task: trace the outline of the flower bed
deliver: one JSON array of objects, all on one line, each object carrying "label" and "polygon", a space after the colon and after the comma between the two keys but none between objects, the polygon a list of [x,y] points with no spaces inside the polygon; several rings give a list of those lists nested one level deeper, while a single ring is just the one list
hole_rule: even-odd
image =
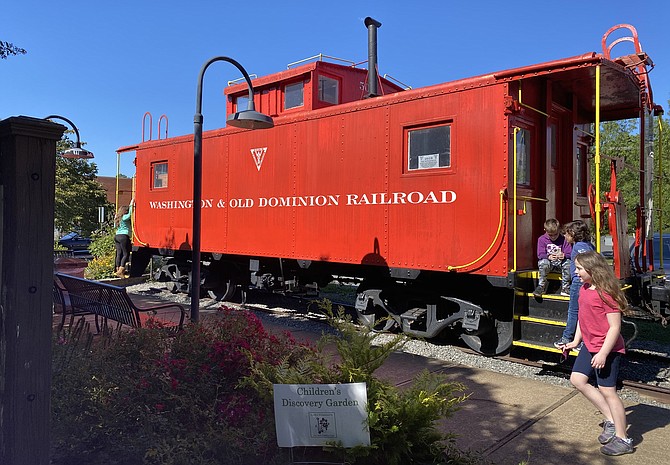
[{"label": "flower bed", "polygon": [[[371,345],[372,334],[355,330],[342,314],[331,316],[331,322],[341,332],[337,338],[324,339],[315,348],[298,342],[288,333],[277,335],[268,333],[255,315],[244,310],[222,307],[218,313],[172,337],[155,327],[103,335],[94,343],[82,323],[55,339],[53,355],[52,432],[52,464],[161,464],[172,465],[289,464],[287,452],[277,447],[273,414],[272,383],[320,383],[367,382],[370,409],[368,417],[372,446],[336,451],[351,464],[447,463],[447,452],[452,448],[450,437],[440,434],[434,425],[436,421],[451,414],[465,398],[454,395],[464,388],[456,383],[447,383],[437,375],[422,374],[411,388],[400,391],[374,377],[372,373],[403,342],[401,337],[381,346]],[[322,349],[326,343],[336,344],[339,361],[330,360]],[[453,460],[448,463],[475,463]]]}]

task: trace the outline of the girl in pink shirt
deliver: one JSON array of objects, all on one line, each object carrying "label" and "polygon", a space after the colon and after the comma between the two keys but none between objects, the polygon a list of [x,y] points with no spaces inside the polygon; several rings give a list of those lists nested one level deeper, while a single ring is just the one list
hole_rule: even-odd
[{"label": "girl in pink shirt", "polygon": [[[620,455],[634,452],[632,440],[627,437],[627,424],[624,406],[616,391],[616,384],[622,357],[625,352],[625,346],[620,331],[621,327],[622,311],[627,308],[628,303],[610,266],[602,255],[594,251],[580,253],[575,259],[576,273],[584,283],[579,293],[578,323],[573,341],[564,346],[568,350],[577,347],[583,339],[584,346],[574,363],[570,381],[587,399],[601,411],[605,418],[603,430],[598,439],[602,445],[601,452],[607,455]],[[596,387],[589,383],[591,377],[595,377]]]}]

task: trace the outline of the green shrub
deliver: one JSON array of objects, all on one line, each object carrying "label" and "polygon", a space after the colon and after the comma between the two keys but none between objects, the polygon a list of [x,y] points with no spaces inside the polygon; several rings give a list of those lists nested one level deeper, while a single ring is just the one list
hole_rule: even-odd
[{"label": "green shrub", "polygon": [[92,241],[89,247],[89,251],[93,257],[98,258],[115,254],[115,242],[114,244],[115,229],[112,225],[108,224],[93,233],[92,237]]},{"label": "green shrub", "polygon": [[115,265],[115,255],[108,255],[101,257],[96,257],[89,261],[86,268],[84,270],[84,278],[97,280],[116,277],[114,273]]},{"label": "green shrub", "polygon": [[[349,463],[372,465],[437,464],[474,463],[479,459],[452,453],[455,449],[453,435],[444,435],[437,429],[437,421],[452,415],[467,397],[456,395],[466,389],[463,385],[446,381],[444,375],[425,372],[420,373],[409,388],[401,390],[390,384],[375,377],[374,373],[385,361],[391,353],[401,347],[407,339],[400,334],[388,342],[375,345],[378,334],[364,328],[357,328],[341,307],[334,315],[330,301],[322,300],[319,305],[328,318],[331,325],[338,330],[338,336],[324,336],[318,344],[318,354],[314,357],[304,359],[298,364],[285,363],[273,364],[253,362],[253,373],[245,380],[246,384],[254,388],[267,403],[271,402],[272,384],[320,383],[329,384],[363,382],[367,383],[368,408],[368,423],[372,446],[342,449],[333,444],[338,457],[344,455]],[[335,344],[339,361],[335,363],[327,359],[324,350],[327,343]]]},{"label": "green shrub", "polygon": [[115,258],[116,250],[114,241],[115,231],[112,225],[107,225],[93,233],[92,240],[89,250],[93,258],[88,264],[84,272],[84,276],[89,279],[94,279],[96,280],[115,277]]}]

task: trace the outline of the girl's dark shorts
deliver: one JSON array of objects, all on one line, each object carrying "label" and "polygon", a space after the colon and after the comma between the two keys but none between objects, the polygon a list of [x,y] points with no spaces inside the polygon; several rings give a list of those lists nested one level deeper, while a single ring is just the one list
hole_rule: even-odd
[{"label": "girl's dark shorts", "polygon": [[596,384],[603,387],[615,387],[616,385],[623,353],[614,352],[609,354],[606,359],[605,366],[600,369],[594,369],[591,365],[592,358],[595,354],[587,351],[585,346],[583,346],[574,362],[572,371],[583,374],[590,378],[595,376]]}]

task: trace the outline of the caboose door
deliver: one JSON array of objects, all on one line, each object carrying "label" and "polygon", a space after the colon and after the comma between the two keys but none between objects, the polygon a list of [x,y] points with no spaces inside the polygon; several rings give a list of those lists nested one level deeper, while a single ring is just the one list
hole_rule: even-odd
[{"label": "caboose door", "polygon": [[514,268],[519,269],[533,269],[536,265],[536,249],[535,244],[544,221],[546,201],[543,196],[545,192],[543,188],[544,180],[541,169],[538,131],[539,123],[529,119],[515,118],[512,124],[512,149],[516,163],[514,174],[516,182],[513,186],[513,196],[512,203],[516,199],[514,210],[516,218],[513,224],[512,239],[515,245],[513,255]]}]

